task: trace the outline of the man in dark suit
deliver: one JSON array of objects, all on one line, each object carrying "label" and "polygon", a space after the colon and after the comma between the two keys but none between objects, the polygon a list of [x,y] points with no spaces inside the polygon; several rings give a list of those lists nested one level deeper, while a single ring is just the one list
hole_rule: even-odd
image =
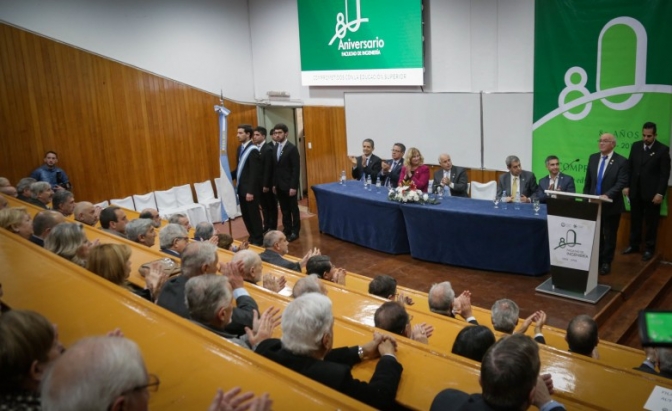
[{"label": "man in dark suit", "polygon": [[[380,178],[382,186],[389,182],[390,187],[396,187],[398,184],[400,173],[403,166],[403,158],[406,148],[404,144],[400,143],[395,143],[392,149],[392,159],[381,161],[381,170],[378,175]],[[372,179],[374,184],[377,180]]]},{"label": "man in dark suit", "polygon": [[545,159],[546,167],[550,174],[540,179],[536,195],[539,199],[541,203],[546,203],[547,199],[546,190],[563,191],[563,192],[574,193],[576,192],[575,185],[573,177],[560,172],[559,167],[560,162],[557,156],[551,155]]},{"label": "man in dark suit", "polygon": [[441,169],[436,171],[434,175],[434,189],[441,186],[446,196],[452,196],[467,197],[468,181],[466,172],[463,168],[452,165],[452,161],[450,155],[444,153],[440,155],[438,159]]},{"label": "man in dark suit", "polygon": [[533,405],[543,411],[564,411],[566,407],[550,398],[553,393],[551,374],[540,375],[540,362],[538,345],[529,337],[521,334],[515,334],[501,339],[488,349],[481,363],[480,382],[482,389],[482,394],[469,394],[453,389],[447,389],[439,393],[435,398],[431,406],[430,411],[453,411],[462,410],[487,411],[504,409],[511,410],[526,410]]},{"label": "man in dark suit", "polygon": [[[371,139],[365,139],[362,144],[362,156],[355,157],[351,155],[349,158],[352,163],[352,168],[351,172],[353,179],[358,180],[363,177],[366,178],[370,176],[373,183],[375,183],[382,168],[382,162],[380,158],[373,154],[374,148],[374,141]],[[403,164],[403,158],[402,160],[402,166]]]},{"label": "man in dark suit", "polygon": [[[297,298],[288,305],[282,316],[282,339],[271,339],[264,341],[257,347],[256,352],[292,370],[377,409],[389,410],[396,408],[395,397],[403,368],[397,361],[395,355],[395,343],[393,338],[376,333],[372,341],[364,345],[332,349],[334,337],[331,301],[324,295],[317,293],[308,293]],[[351,372],[351,367],[365,359],[369,360],[380,357],[373,376],[368,383],[354,379]]]},{"label": "man in dark suit", "polygon": [[598,195],[604,199],[612,199],[611,203],[606,202],[602,203],[600,235],[600,253],[599,258],[600,274],[605,275],[610,272],[611,264],[613,260],[621,214],[625,210],[622,191],[628,185],[628,160],[614,151],[616,140],[612,134],[606,133],[599,138],[599,153],[592,154],[589,159],[583,192],[585,194]]},{"label": "man in dark suit", "polygon": [[584,314],[574,317],[569,323],[566,332],[565,340],[568,342],[569,351],[581,355],[594,358],[599,360],[599,355],[597,349],[599,343],[598,330],[598,325],[592,317]]},{"label": "man in dark suit", "polygon": [[254,245],[261,246],[263,238],[263,227],[261,217],[259,210],[259,203],[262,191],[261,187],[263,172],[260,153],[258,148],[252,143],[251,138],[253,131],[252,127],[248,125],[240,125],[237,130],[237,136],[241,145],[238,149],[238,164],[236,169],[232,171],[232,178],[237,179],[237,191],[242,215],[245,226],[249,234],[248,242]]},{"label": "man in dark suit", "polygon": [[276,197],[273,191],[273,181],[275,164],[274,153],[274,144],[266,142],[267,130],[263,127],[255,127],[253,134],[253,143],[259,148],[262,165],[262,191],[260,201],[263,218],[263,231],[264,233],[270,230],[277,230],[278,207]]},{"label": "man in dark suit", "polygon": [[652,258],[655,250],[660,209],[666,192],[670,173],[670,158],[669,147],[657,141],[657,128],[655,123],[648,122],[643,125],[642,140],[632,144],[628,160],[629,182],[627,186],[623,191],[624,195],[629,197],[631,209],[631,221],[630,242],[629,246],[622,254],[628,254],[638,252],[641,241],[642,223],[646,224],[645,249],[642,260],[647,261]]},{"label": "man in dark suit", "polygon": [[511,202],[515,201],[516,193],[520,193],[520,202],[531,202],[530,198],[537,190],[537,184],[535,175],[531,172],[522,170],[520,159],[514,155],[509,155],[505,161],[506,165],[509,172],[500,176],[498,187],[497,196],[501,197],[504,190],[508,195],[500,199],[503,202]]},{"label": "man in dark suit", "polygon": [[299,272],[306,266],[308,259],[314,255],[319,255],[320,251],[317,249],[310,250],[303,258],[300,262],[295,262],[284,259],[282,256],[288,253],[288,240],[283,232],[276,230],[272,230],[265,234],[263,245],[265,250],[261,253],[259,255],[262,261],[285,268]]},{"label": "man in dark suit", "polygon": [[470,300],[471,293],[465,290],[461,295],[456,298],[455,293],[449,280],[440,283],[432,285],[428,294],[428,302],[430,311],[437,314],[455,318],[455,314],[459,314],[466,321],[471,324],[478,325],[476,318],[474,317]]},{"label": "man in dark suit", "polygon": [[287,140],[288,128],[285,124],[280,123],[275,125],[272,132],[277,143],[274,152],[275,163],[274,176],[274,190],[280,205],[282,216],[283,231],[287,237],[288,241],[291,242],[298,239],[301,227],[300,218],[300,214],[298,206],[298,193],[300,173],[300,157],[297,147]]}]

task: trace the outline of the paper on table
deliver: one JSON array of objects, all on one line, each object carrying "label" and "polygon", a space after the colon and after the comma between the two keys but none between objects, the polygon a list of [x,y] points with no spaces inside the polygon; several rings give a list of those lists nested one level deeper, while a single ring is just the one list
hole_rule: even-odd
[{"label": "paper on table", "polygon": [[656,386],[653,390],[646,403],[643,408],[650,411],[667,411],[672,410],[672,389]]}]

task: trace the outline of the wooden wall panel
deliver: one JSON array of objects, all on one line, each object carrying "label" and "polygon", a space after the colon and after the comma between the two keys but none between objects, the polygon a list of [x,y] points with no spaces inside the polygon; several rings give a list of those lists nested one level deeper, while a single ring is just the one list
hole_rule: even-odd
[{"label": "wooden wall panel", "polygon": [[[213,107],[220,102],[219,97],[174,81],[151,74],[4,24],[0,24],[0,118],[0,175],[8,177],[14,183],[40,165],[45,151],[53,150],[59,153],[59,165],[65,169],[73,183],[76,199],[97,202],[107,199],[165,189],[178,185],[203,181],[219,176],[218,119]],[[230,110],[228,137],[230,163],[235,167],[236,125],[240,123],[256,124],[256,106],[225,101],[224,105]]]}]

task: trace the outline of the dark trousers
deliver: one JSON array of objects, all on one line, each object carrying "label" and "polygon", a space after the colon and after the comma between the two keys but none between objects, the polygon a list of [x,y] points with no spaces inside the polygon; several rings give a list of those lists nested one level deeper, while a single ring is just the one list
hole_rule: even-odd
[{"label": "dark trousers", "polygon": [[240,206],[243,219],[246,228],[249,234],[248,240],[251,244],[261,246],[263,242],[263,229],[261,217],[259,210],[259,199],[255,196],[254,200],[247,202],[244,195],[239,195]]},{"label": "dark trousers", "polygon": [[260,202],[262,210],[263,220],[263,231],[272,230],[277,230],[278,211],[278,207],[276,197],[274,193],[269,190],[270,192],[262,193]]},{"label": "dark trousers", "polygon": [[600,243],[599,252],[599,264],[607,263],[611,263],[613,260],[616,246],[618,229],[620,224],[620,214],[615,214],[611,215],[602,215],[601,218]]},{"label": "dark trousers", "polygon": [[287,237],[292,234],[299,235],[301,223],[300,222],[300,214],[298,206],[298,194],[293,196],[289,196],[289,191],[277,190],[277,197],[282,214],[283,231]]},{"label": "dark trousers", "polygon": [[642,227],[644,222],[646,229],[644,238],[646,251],[654,252],[656,243],[658,225],[660,214],[661,205],[654,205],[651,200],[631,199],[631,220],[630,243],[633,248],[639,248],[642,238]]}]

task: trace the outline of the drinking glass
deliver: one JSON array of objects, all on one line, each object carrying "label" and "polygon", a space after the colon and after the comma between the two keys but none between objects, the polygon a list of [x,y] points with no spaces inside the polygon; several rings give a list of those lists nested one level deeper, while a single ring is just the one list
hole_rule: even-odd
[{"label": "drinking glass", "polygon": [[539,199],[535,197],[535,198],[532,199],[533,206],[534,212],[535,210],[535,215],[539,215],[540,205]]},{"label": "drinking glass", "polygon": [[437,186],[436,189],[437,194],[439,199],[442,199],[443,197],[443,187],[441,186]]},{"label": "drinking glass", "polygon": [[494,208],[497,209],[499,208],[498,205],[501,199],[499,196],[495,196],[493,200],[494,204]]}]

